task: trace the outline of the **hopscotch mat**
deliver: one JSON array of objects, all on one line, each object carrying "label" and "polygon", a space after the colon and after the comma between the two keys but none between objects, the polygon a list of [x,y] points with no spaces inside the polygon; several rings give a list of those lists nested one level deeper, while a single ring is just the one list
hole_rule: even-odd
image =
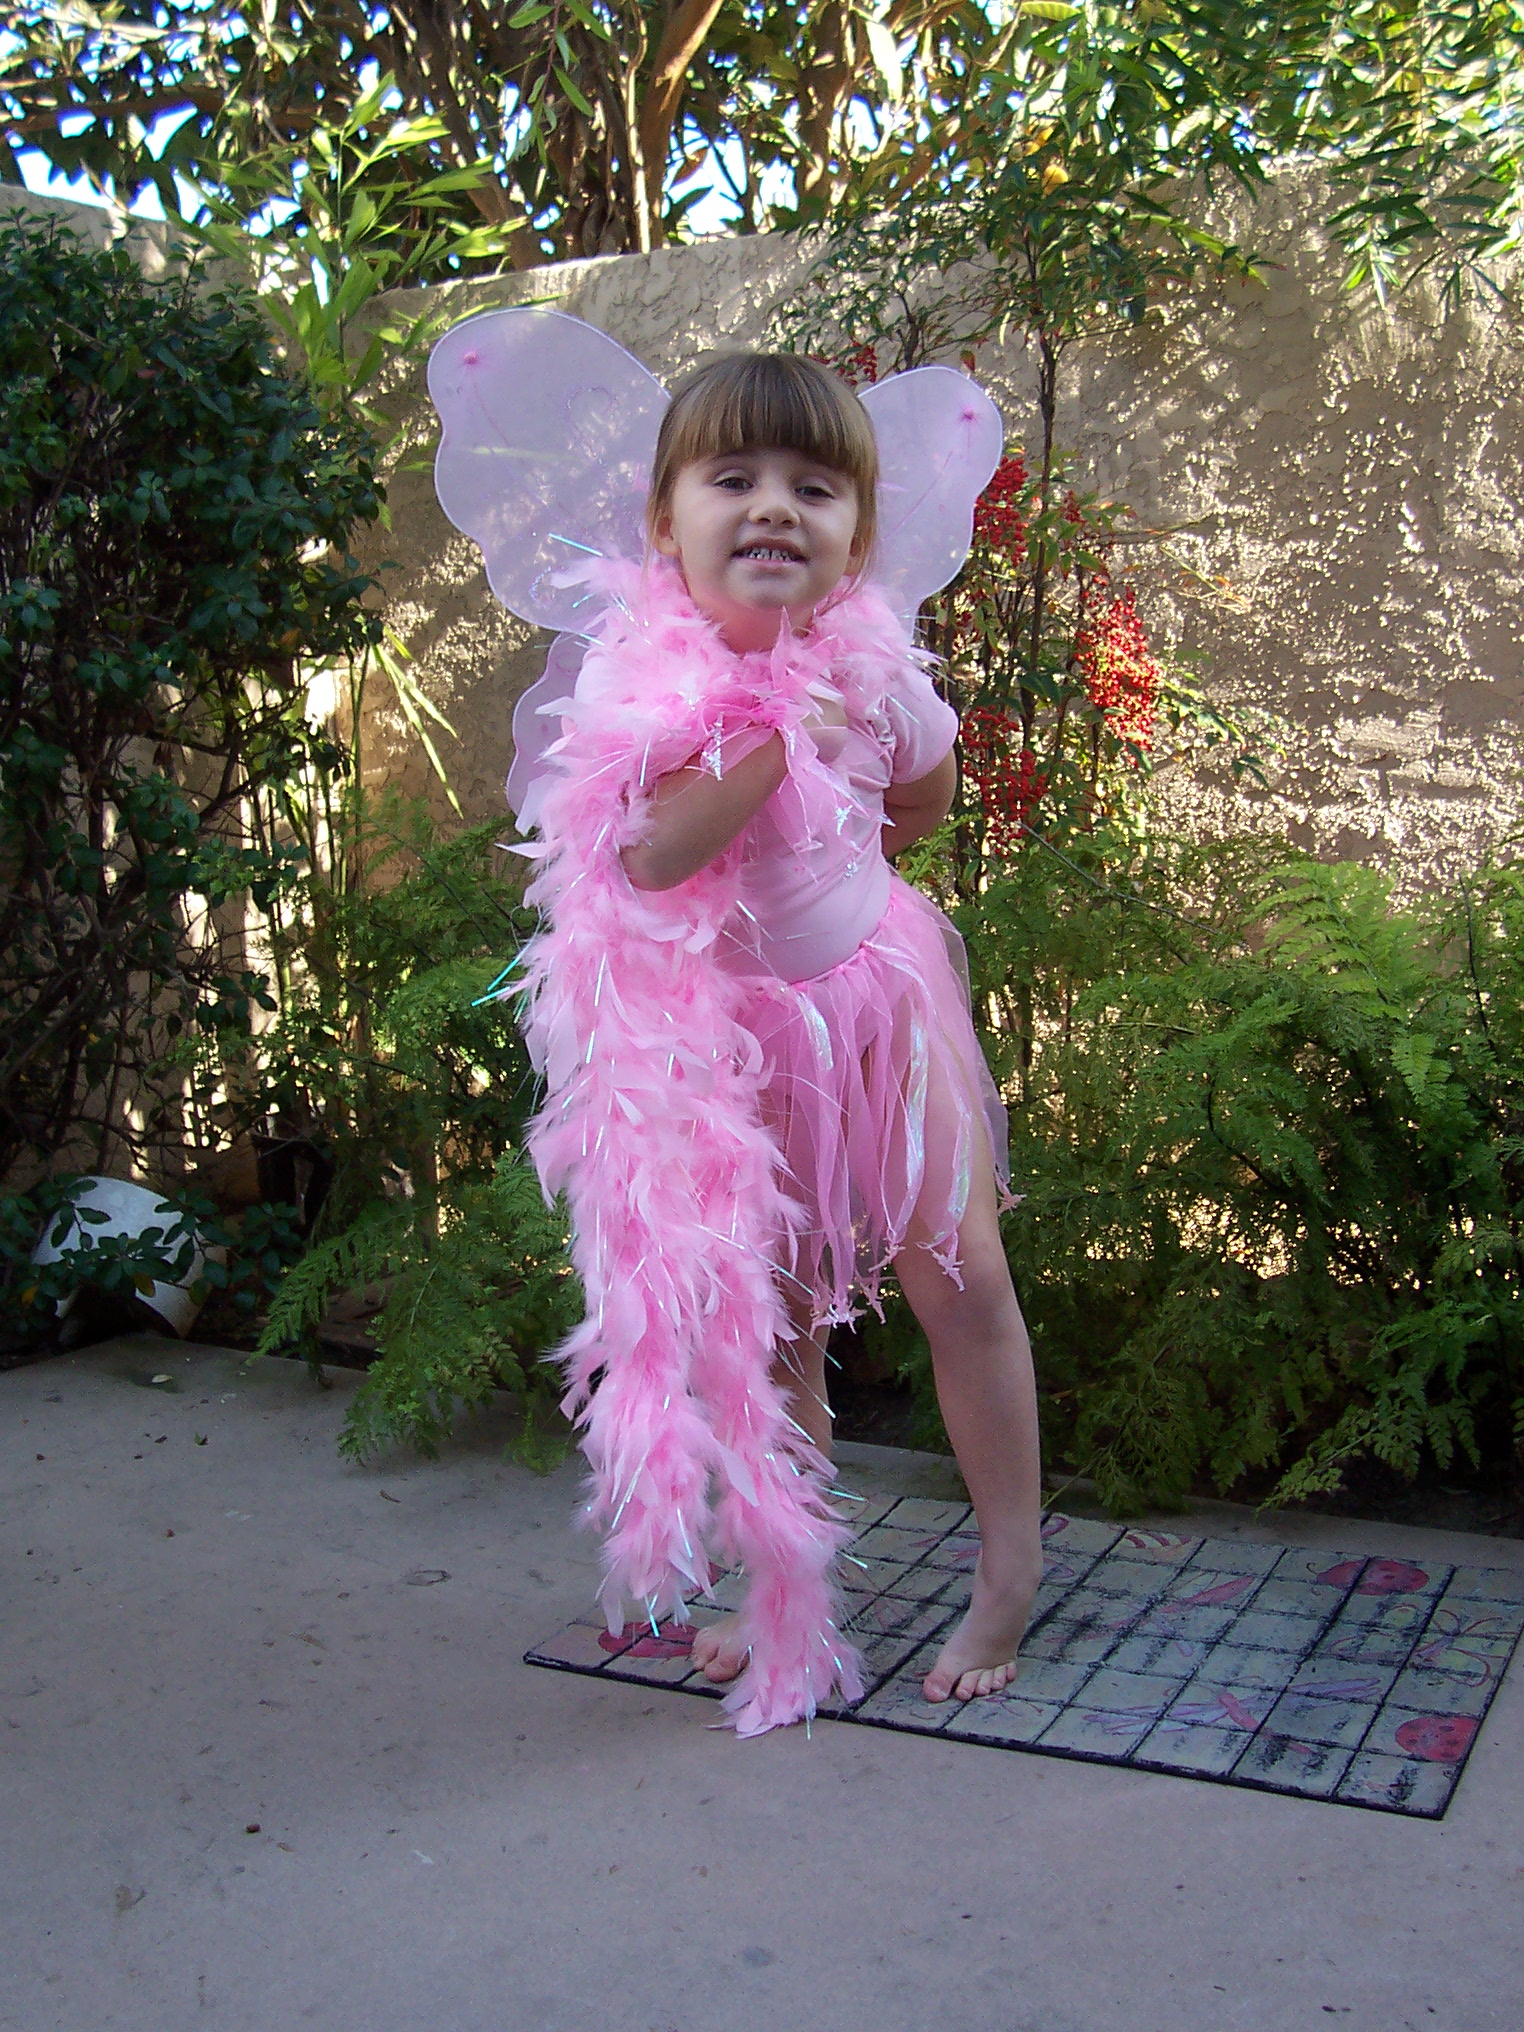
[{"label": "hopscotch mat", "polygon": [[[836,1700],[820,1710],[830,1718],[991,1746],[1165,1772],[1431,1819],[1442,1817],[1524,1626],[1524,1572],[1320,1553],[1223,1538],[1187,1537],[1050,1514],[1044,1525],[1046,1567],[1014,1683],[1001,1695],[966,1703],[927,1704],[919,1686],[948,1627],[966,1605],[978,1544],[969,1507],[905,1497],[868,1506],[849,1566],[846,1629],[864,1654],[866,1696],[851,1708]],[[594,1611],[526,1654],[527,1664],[719,1697],[690,1664],[691,1629],[634,1623],[612,1636]],[[727,1573],[714,1586],[720,1610],[737,1606],[742,1577]],[[695,1604],[700,1623],[714,1611]]]}]

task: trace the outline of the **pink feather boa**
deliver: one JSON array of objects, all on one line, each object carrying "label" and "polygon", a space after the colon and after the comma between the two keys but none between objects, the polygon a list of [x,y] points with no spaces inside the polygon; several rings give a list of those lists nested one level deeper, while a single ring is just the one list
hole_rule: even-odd
[{"label": "pink feather boa", "polygon": [[831,1570],[850,1533],[829,1499],[829,1466],[790,1417],[771,1371],[775,1350],[792,1336],[777,1276],[802,1210],[780,1185],[781,1155],[761,1116],[762,1052],[741,1018],[746,992],[712,954],[737,902],[736,846],[675,890],[642,894],[628,882],[619,855],[649,830],[650,785],[699,754],[717,768],[778,730],[794,772],[819,766],[802,722],[816,709],[808,688],[823,681],[867,701],[879,697],[909,648],[901,627],[877,595],[860,591],[831,608],[804,639],[781,634],[774,652],[741,657],[727,649],[670,567],[656,567],[628,584],[598,629],[546,765],[554,772],[540,803],[540,868],[528,895],[548,921],[525,951],[525,1031],[548,1088],[529,1143],[547,1194],[566,1191],[588,1315],[557,1352],[591,1472],[587,1520],[605,1529],[603,1604],[612,1631],[632,1598],[649,1618],[687,1621],[686,1597],[709,1586],[709,1553],[744,1564],[750,1582],[742,1620],[751,1660],[724,1703],[741,1736],[810,1717],[833,1689],[860,1696],[859,1658],[838,1632]]}]

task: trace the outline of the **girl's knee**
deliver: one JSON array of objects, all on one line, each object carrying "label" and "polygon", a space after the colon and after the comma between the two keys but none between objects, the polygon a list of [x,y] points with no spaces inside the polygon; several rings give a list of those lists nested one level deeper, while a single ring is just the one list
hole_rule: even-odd
[{"label": "girl's knee", "polygon": [[1003,1253],[993,1257],[982,1251],[965,1256],[958,1264],[956,1277],[938,1265],[932,1276],[915,1279],[915,1291],[906,1291],[919,1323],[933,1342],[944,1336],[985,1337],[1023,1330],[1020,1311]]}]

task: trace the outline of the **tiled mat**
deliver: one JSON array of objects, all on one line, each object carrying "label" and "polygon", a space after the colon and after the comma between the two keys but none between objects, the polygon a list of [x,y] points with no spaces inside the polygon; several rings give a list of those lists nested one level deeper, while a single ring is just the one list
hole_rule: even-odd
[{"label": "tiled mat", "polygon": [[[1524,1572],[1318,1553],[1229,1539],[1187,1537],[1053,1515],[1045,1521],[1046,1567],[1015,1683],[1002,1695],[964,1704],[926,1704],[919,1685],[948,1626],[966,1605],[978,1543],[968,1507],[906,1497],[865,1511],[852,1558],[847,1628],[865,1656],[866,1696],[852,1708],[831,1702],[821,1712],[844,1720],[1007,1748],[1156,1770],[1434,1819],[1443,1813],[1524,1625]],[[592,1613],[525,1655],[530,1664],[719,1696],[690,1666],[691,1630],[634,1624],[612,1637]],[[714,1589],[721,1609],[737,1605],[741,1576],[724,1575]]]}]

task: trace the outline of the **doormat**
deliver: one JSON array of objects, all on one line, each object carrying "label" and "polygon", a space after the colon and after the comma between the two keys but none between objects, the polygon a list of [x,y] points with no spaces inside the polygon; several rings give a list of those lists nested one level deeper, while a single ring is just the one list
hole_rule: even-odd
[{"label": "doormat", "polygon": [[[972,1743],[1164,1772],[1425,1818],[1441,1818],[1524,1626],[1524,1572],[1292,1549],[1226,1538],[1190,1537],[1050,1514],[1044,1523],[1045,1569],[1014,1683],[999,1695],[967,1703],[927,1704],[919,1685],[950,1625],[966,1606],[979,1543],[968,1506],[905,1498],[869,1506],[849,1558],[846,1628],[864,1655],[864,1699],[822,1704],[826,1717]],[[526,1654],[526,1663],[719,1698],[721,1693],[691,1667],[692,1629],[634,1623],[612,1636],[593,1612]],[[713,1586],[719,1611],[739,1605],[743,1576],[724,1573]],[[700,1622],[716,1612],[707,1601],[694,1603]]]}]

